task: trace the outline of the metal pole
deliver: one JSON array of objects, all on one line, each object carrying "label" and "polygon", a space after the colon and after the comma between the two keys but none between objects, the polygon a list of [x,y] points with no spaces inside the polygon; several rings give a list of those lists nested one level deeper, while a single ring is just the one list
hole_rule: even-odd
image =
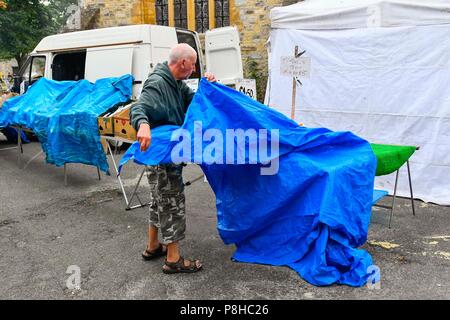
[{"label": "metal pole", "polygon": [[98,179],[101,180],[100,170],[99,167],[97,167]]},{"label": "metal pole", "polygon": [[120,187],[126,203],[127,207],[129,207],[129,201],[128,201],[124,187],[119,173],[118,172],[117,166],[115,162],[114,155],[111,148],[110,144],[108,143],[107,145],[109,153],[111,154],[111,156],[114,168],[116,172],[118,181],[119,181],[119,185]]},{"label": "metal pole", "polygon": [[23,145],[21,137],[22,130],[20,133],[20,151],[23,155]]},{"label": "metal pole", "polygon": [[[291,119],[294,120],[295,116],[295,112],[296,88],[297,88],[296,81],[295,77],[293,77],[292,92],[292,100],[291,115]],[[295,52],[294,57],[296,58],[298,54],[298,46],[295,46]]]},{"label": "metal pole", "polygon": [[4,148],[0,149],[0,151],[10,150],[19,148],[17,147],[6,147],[8,148]]},{"label": "metal pole", "polygon": [[407,160],[407,165],[408,173],[409,183],[411,199],[411,203],[413,212],[414,217],[415,215],[414,199],[413,194],[412,185],[410,171],[409,160]]},{"label": "metal pole", "polygon": [[[141,173],[137,183],[134,189],[131,197],[128,204],[127,205],[126,211],[128,208],[129,210],[129,205],[131,204],[132,200],[134,197],[136,193],[142,178],[145,172],[145,166]],[[139,202],[141,203],[142,206],[142,203],[139,198]]]},{"label": "metal pole", "polygon": [[202,175],[190,181],[188,181],[183,185],[188,186],[189,186],[193,183],[205,177],[203,174]]},{"label": "metal pole", "polygon": [[64,185],[67,186],[67,171],[66,164],[64,164]]},{"label": "metal pole", "polygon": [[18,140],[18,167],[20,168],[21,157],[21,153],[23,152],[22,148],[21,135],[21,130],[18,126],[17,128]]},{"label": "metal pole", "polygon": [[23,168],[25,170],[30,163],[42,154],[45,152],[42,150],[34,156],[27,162]]},{"label": "metal pole", "polygon": [[390,217],[389,222],[389,228],[391,228],[391,224],[393,213],[395,207],[396,195],[397,186],[399,173],[399,168],[396,173],[396,177],[394,189],[393,199],[392,204]]}]

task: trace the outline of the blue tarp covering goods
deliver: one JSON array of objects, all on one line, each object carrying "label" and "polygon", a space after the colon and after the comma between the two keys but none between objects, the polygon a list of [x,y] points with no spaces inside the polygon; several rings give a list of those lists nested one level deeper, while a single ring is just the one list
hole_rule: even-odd
[{"label": "blue tarp covering goods", "polygon": [[63,81],[59,82],[42,78],[32,85],[24,95],[13,98],[5,102],[0,112],[0,127],[5,127],[9,125],[18,125],[33,130],[38,137],[46,156],[46,162],[61,166],[67,163],[81,163],[99,167],[103,171],[108,172],[108,164],[101,145],[98,131],[97,116],[104,112],[113,106],[131,99],[133,78],[130,74],[117,78],[107,78],[98,80],[93,84],[86,80],[76,81]]},{"label": "blue tarp covering goods", "polygon": [[[133,144],[122,159],[121,166],[131,159],[140,164],[153,165],[173,162],[172,151],[182,155],[183,162],[194,162],[201,166],[216,196],[219,235],[226,244],[236,244],[236,249],[232,259],[242,262],[289,266],[295,270],[308,282],[321,286],[335,283],[356,286],[363,286],[369,277],[368,270],[372,263],[371,255],[358,247],[365,243],[370,221],[376,160],[369,143],[349,132],[334,132],[324,128],[313,129],[300,126],[280,113],[220,84],[207,82],[203,78],[198,90],[188,110],[183,127],[185,134],[177,134],[179,127],[171,126],[162,126],[152,130],[152,144],[146,152],[140,152],[138,143]],[[259,147],[266,145],[270,151],[266,157],[247,151],[255,147],[247,137],[239,148],[237,139],[231,141],[237,151],[233,153],[234,165],[226,162],[224,150],[228,148],[226,139],[219,139],[220,134],[227,137],[227,129],[258,130],[278,130],[279,147],[278,172],[273,175],[261,175],[261,168],[268,167],[266,160],[275,161],[277,155],[271,147],[276,135],[267,134],[265,139],[259,141]],[[187,152],[179,152],[179,142],[192,136],[194,141]],[[244,157],[246,164],[236,164],[239,157]],[[200,143],[194,137],[201,137],[205,133]],[[171,139],[173,133],[180,138]],[[219,160],[212,164],[211,158]]]}]

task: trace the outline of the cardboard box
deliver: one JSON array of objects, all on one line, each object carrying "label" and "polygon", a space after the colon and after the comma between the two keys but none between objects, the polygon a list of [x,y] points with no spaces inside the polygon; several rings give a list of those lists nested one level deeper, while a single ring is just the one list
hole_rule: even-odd
[{"label": "cardboard box", "polygon": [[131,105],[130,105],[118,112],[113,115],[114,124],[113,126],[114,136],[118,136],[130,140],[135,141],[137,136],[136,130],[132,127],[130,119],[130,111]]},{"label": "cardboard box", "polygon": [[129,104],[115,106],[111,108],[102,114],[97,118],[98,122],[98,127],[100,135],[112,136],[116,136],[130,140],[136,140],[136,133],[130,122],[130,110],[133,103],[127,103]]},{"label": "cardboard box", "polygon": [[112,136],[114,135],[113,124],[113,118],[111,117],[106,116],[101,116],[99,117],[98,118],[98,127],[100,135],[108,135]]}]

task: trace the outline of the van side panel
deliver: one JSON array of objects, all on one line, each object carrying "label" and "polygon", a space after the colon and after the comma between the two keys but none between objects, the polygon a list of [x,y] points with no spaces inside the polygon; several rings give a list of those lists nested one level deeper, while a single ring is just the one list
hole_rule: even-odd
[{"label": "van side panel", "polygon": [[142,90],[143,84],[147,78],[152,68],[151,64],[152,60],[151,44],[143,44],[135,47],[133,51],[132,74],[135,78],[133,88],[133,100],[137,100]]},{"label": "van side panel", "polygon": [[132,62],[134,46],[115,46],[111,47],[91,48],[87,50],[86,62],[85,79],[91,82],[94,82],[100,79],[108,77],[118,77],[132,73]]},{"label": "van side panel", "polygon": [[152,63],[154,67],[157,64],[168,60],[170,49],[178,43],[175,28],[170,28],[158,26],[152,26],[151,31],[152,56]]}]

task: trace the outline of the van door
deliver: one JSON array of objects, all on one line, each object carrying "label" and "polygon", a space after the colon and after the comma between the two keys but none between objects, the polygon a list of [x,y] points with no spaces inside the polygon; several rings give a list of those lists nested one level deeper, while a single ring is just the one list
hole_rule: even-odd
[{"label": "van door", "polygon": [[99,79],[110,77],[119,77],[128,74],[132,74],[133,47],[127,46],[126,47],[120,46],[113,46],[111,47],[88,48],[86,56],[85,79],[91,82],[95,82]]},{"label": "van door", "polygon": [[213,73],[218,81],[226,85],[234,84],[235,80],[243,78],[243,68],[238,29],[235,27],[225,27],[209,30],[205,33],[205,45],[206,71]]},{"label": "van door", "polygon": [[34,83],[41,78],[45,76],[46,72],[45,73],[46,67],[46,55],[37,55],[35,56],[30,56],[27,60],[24,65],[19,72],[18,76],[16,76],[14,88],[14,92],[18,93],[23,94],[27,91],[29,86],[30,86]]},{"label": "van door", "polygon": [[196,51],[198,56],[196,64],[196,69],[190,77],[192,79],[199,79],[203,76],[204,72],[203,57],[202,51],[200,50],[201,46],[200,45],[198,33],[186,29],[176,28],[177,39],[178,43],[187,43]]}]

